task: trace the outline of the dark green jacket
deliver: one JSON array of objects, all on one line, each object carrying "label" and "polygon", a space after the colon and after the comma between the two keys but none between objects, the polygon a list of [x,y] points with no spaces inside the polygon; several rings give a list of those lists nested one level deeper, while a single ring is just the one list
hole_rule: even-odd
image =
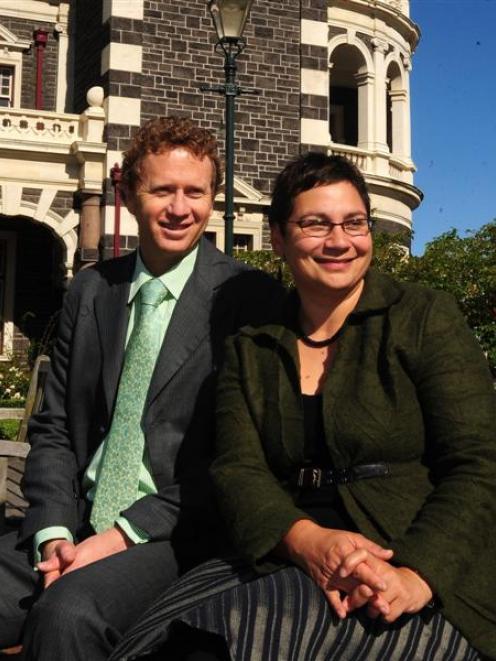
[{"label": "dark green jacket", "polygon": [[[359,304],[348,318],[322,392],[326,440],[334,465],[339,468],[386,461],[392,474],[388,477],[366,479],[338,487],[343,501],[358,530],[371,539],[395,550],[395,563],[415,568],[426,577],[441,601],[444,615],[483,653],[496,660],[496,400],[488,366],[477,343],[450,295],[412,284],[400,283],[370,270]],[[266,556],[294,522],[306,515],[295,506],[290,480],[303,460],[303,416],[295,335],[288,321],[256,328],[245,328],[230,342],[224,368],[219,380],[217,454],[212,470],[226,522],[238,551],[263,570]]]}]

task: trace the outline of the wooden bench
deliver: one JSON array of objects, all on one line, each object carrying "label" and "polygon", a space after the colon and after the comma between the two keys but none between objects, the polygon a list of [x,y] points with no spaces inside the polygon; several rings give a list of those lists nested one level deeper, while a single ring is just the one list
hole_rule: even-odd
[{"label": "wooden bench", "polygon": [[0,440],[0,529],[5,529],[5,518],[15,520],[23,516],[27,504],[23,496],[21,488],[21,482],[24,470],[25,459],[29,451],[30,445],[26,442],[28,423],[31,416],[39,411],[43,405],[45,384],[50,362],[49,356],[41,355],[36,359],[31,378],[24,411],[16,441]]},{"label": "wooden bench", "polygon": [[[23,516],[27,505],[21,490],[21,482],[24,471],[25,460],[30,447],[26,441],[28,424],[31,416],[39,411],[43,405],[45,384],[50,362],[49,356],[41,355],[35,361],[28,390],[25,407],[16,441],[0,440],[0,534],[8,530],[6,519],[14,522]],[[22,645],[0,650],[0,658],[21,659]]]}]

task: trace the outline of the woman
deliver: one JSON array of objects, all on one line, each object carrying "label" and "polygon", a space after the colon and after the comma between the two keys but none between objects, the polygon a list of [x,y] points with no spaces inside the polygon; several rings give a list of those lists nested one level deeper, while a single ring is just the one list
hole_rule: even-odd
[{"label": "woman", "polygon": [[496,609],[492,595],[496,586],[496,486],[495,397],[486,362],[450,296],[412,284],[398,283],[369,269],[372,255],[369,197],[361,174],[345,159],[309,153],[288,164],[276,181],[269,217],[274,249],[289,265],[296,287],[279,322],[242,330],[229,344],[224,368],[219,380],[217,454],[212,470],[228,532],[238,553],[263,577],[256,580],[247,568],[214,562],[187,575],[164,599],[112,658],[126,658],[125,649],[144,649],[165,639],[172,619],[224,636],[234,659],[457,659],[496,658]]}]

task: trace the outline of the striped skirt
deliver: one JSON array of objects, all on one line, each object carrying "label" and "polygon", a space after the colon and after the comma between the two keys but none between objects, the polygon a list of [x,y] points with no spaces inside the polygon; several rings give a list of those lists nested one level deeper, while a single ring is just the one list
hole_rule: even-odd
[{"label": "striped skirt", "polygon": [[[311,579],[296,567],[285,568],[263,577],[254,574],[253,570],[236,560],[212,560],[189,572],[176,582],[127,634],[112,654],[111,660],[129,661],[156,651],[167,641],[171,630],[177,622],[222,636],[225,640],[233,661],[324,661],[328,660],[351,661],[475,661],[481,658],[461,634],[438,612],[425,609],[419,614],[404,616],[392,625],[368,618],[364,612],[358,611],[342,621],[333,615],[322,592]],[[155,658],[170,661],[159,654]]]}]

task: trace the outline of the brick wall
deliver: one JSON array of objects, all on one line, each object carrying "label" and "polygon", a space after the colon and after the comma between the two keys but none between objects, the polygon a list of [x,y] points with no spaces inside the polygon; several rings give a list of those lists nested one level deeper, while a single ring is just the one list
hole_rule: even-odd
[{"label": "brick wall", "polygon": [[58,191],[51,205],[51,210],[57,213],[63,218],[67,215],[70,210],[74,208],[74,193],[67,191]]},{"label": "brick wall", "polygon": [[[260,88],[260,96],[237,97],[236,106],[236,173],[260,191],[268,193],[274,175],[287,160],[299,151],[300,81],[300,9],[299,4],[289,0],[275,3],[271,0],[260,0],[253,5],[245,33],[247,48],[239,58],[239,83],[244,86]],[[213,129],[222,140],[224,129],[224,98],[212,93],[201,93],[198,86],[202,83],[217,84],[223,82],[223,58],[213,52],[215,38],[211,18],[203,0],[146,0],[143,24],[143,74],[141,78],[142,118],[146,119],[162,114],[178,114],[191,116],[204,126]]]},{"label": "brick wall", "polygon": [[[33,42],[33,30],[40,28],[48,31],[48,41],[44,52],[43,85],[44,109],[49,110],[55,110],[56,98],[57,65],[58,51],[58,42],[53,30],[54,25],[38,21],[35,23],[29,20],[0,16],[0,24],[12,32],[20,40]],[[35,105],[36,75],[36,50],[34,46],[28,51],[24,51],[22,55],[22,75],[21,106],[28,109],[33,109]]]}]

